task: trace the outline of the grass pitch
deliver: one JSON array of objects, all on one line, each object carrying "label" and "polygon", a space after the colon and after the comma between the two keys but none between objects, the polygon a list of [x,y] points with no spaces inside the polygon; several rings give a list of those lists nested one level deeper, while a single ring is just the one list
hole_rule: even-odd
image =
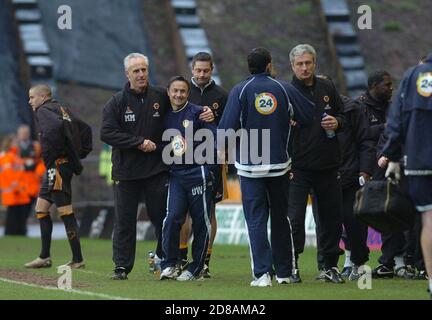
[{"label": "grass pitch", "polygon": [[[360,290],[354,281],[339,285],[316,281],[316,252],[314,248],[309,248],[302,254],[300,264],[303,283],[292,285],[277,285],[274,280],[272,288],[251,288],[249,284],[251,279],[249,248],[245,246],[216,245],[213,250],[211,265],[212,278],[204,281],[179,282],[173,281],[159,281],[157,277],[148,271],[147,252],[155,247],[155,242],[138,242],[135,266],[127,281],[113,281],[109,279],[113,269],[111,241],[103,240],[82,239],[82,246],[87,268],[83,270],[72,270],[72,291],[56,290],[57,280],[60,276],[56,267],[70,260],[70,250],[67,240],[53,241],[51,249],[53,262],[53,267],[48,269],[28,270],[23,267],[24,263],[36,257],[40,249],[40,240],[20,237],[0,237],[0,300],[18,299],[134,299],[157,300],[286,300],[321,299],[377,300],[390,299],[413,300],[427,300],[427,281],[396,279],[372,281],[372,289]],[[370,266],[375,268],[379,252],[371,252]],[[343,263],[343,256],[339,261]]]}]

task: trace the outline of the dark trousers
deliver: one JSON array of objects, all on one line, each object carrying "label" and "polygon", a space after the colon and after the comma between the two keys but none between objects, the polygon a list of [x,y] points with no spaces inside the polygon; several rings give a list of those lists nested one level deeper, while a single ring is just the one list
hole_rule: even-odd
[{"label": "dark trousers", "polygon": [[406,264],[415,265],[418,269],[423,270],[422,265],[424,265],[421,253],[421,247],[419,243],[419,236],[418,225],[412,229],[402,232],[392,233],[388,234],[382,233],[381,236],[382,241],[381,252],[382,253],[378,261],[379,263],[389,267],[395,266],[394,257],[402,255],[404,256],[404,260]]},{"label": "dark trousers", "polygon": [[20,235],[25,236],[27,233],[27,228],[26,224],[29,213],[31,209],[31,204],[26,205],[21,205],[11,206],[7,207],[5,227],[5,235]]},{"label": "dark trousers", "polygon": [[340,254],[339,243],[342,231],[342,198],[340,182],[336,168],[331,170],[315,171],[292,170],[293,174],[289,191],[289,196],[288,215],[291,221],[296,259],[297,262],[299,254],[304,251],[305,239],[305,218],[308,195],[312,188],[316,197],[318,213],[317,225],[319,225],[319,234],[317,238],[320,244],[320,251],[322,252],[325,268],[329,268],[337,266],[338,259]]},{"label": "dark trousers", "polygon": [[209,239],[211,232],[211,209],[214,196],[212,179],[208,168],[204,166],[200,166],[192,168],[173,170],[170,174],[167,207],[167,214],[163,224],[162,237],[165,256],[161,263],[162,270],[176,265],[178,259],[180,230],[189,211],[190,217],[191,215],[193,234],[192,253],[193,261],[189,264],[188,269],[194,276],[198,276],[204,265],[208,247]]},{"label": "dark trousers", "polygon": [[394,258],[396,256],[403,255],[405,251],[406,241],[405,237],[404,232],[398,232],[396,233],[382,233],[381,236],[382,241],[381,252],[382,253],[378,260],[379,263],[391,268],[395,265]]},{"label": "dark trousers", "polygon": [[166,213],[168,173],[164,173],[145,179],[125,181],[121,181],[114,183],[115,212],[115,216],[113,240],[113,260],[116,267],[124,267],[127,273],[131,272],[134,264],[136,247],[136,229],[138,205],[141,199],[143,193],[150,220],[155,227],[156,235],[158,240],[156,253],[159,257],[163,257],[162,248],[162,226]]},{"label": "dark trousers", "polygon": [[[343,223],[344,229],[341,237],[344,241],[347,250],[351,250],[351,261],[358,266],[362,265],[369,260],[369,249],[367,245],[368,226],[360,222],[355,218],[353,210],[356,191],[361,187],[356,185],[342,189],[342,201]],[[317,233],[318,265],[319,269],[322,269],[324,264],[320,246],[320,236],[319,226],[317,223]],[[314,212],[314,217],[316,217],[315,210]]]},{"label": "dark trousers", "polygon": [[[289,277],[292,273],[294,262],[294,254],[292,244],[291,227],[290,222],[287,216],[289,180],[286,174],[278,177],[258,178],[249,178],[241,176],[240,181],[244,213],[247,226],[252,258],[252,270],[255,277],[259,277],[265,273],[273,274],[273,264],[277,276],[281,278]],[[271,236],[269,245],[267,228],[269,216],[271,217],[270,224]]]},{"label": "dark trousers", "polygon": [[342,190],[343,204],[343,224],[345,228],[346,232],[346,236],[350,245],[351,255],[351,260],[354,264],[358,266],[362,265],[369,260],[369,249],[367,245],[368,226],[360,222],[355,218],[353,210],[355,199],[355,193],[360,188],[356,186],[352,186]]},{"label": "dark trousers", "polygon": [[[396,256],[404,255],[405,262],[408,264],[412,264],[414,257],[417,245],[416,242],[416,228],[419,228],[418,224],[419,222],[421,227],[421,221],[416,221],[416,226],[413,228],[403,232],[389,233],[382,233],[381,236],[382,243],[381,250],[382,254],[378,260],[379,263],[391,268],[395,265],[394,258]],[[408,194],[409,186],[409,181],[404,174],[401,177],[400,186],[404,193]]]}]

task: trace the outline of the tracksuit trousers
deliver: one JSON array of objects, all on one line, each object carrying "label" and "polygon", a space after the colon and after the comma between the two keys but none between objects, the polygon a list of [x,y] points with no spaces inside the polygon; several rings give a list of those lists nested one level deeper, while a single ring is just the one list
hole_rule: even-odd
[{"label": "tracksuit trousers", "polygon": [[317,239],[320,243],[321,252],[323,256],[324,268],[337,267],[338,259],[341,252],[339,248],[339,243],[342,232],[342,223],[343,219],[342,210],[342,192],[337,170],[331,169],[329,170],[315,171],[293,170],[293,174],[289,190],[289,197],[288,214],[292,224],[296,263],[299,255],[304,251],[305,241],[305,220],[307,201],[310,190],[312,188],[317,201],[318,213],[317,225],[319,226],[319,235]]},{"label": "tracksuit trousers", "polygon": [[[342,193],[343,223],[345,230],[342,236],[347,250],[351,250],[351,260],[355,265],[360,266],[367,262],[369,259],[369,249],[367,245],[368,226],[360,222],[355,218],[353,209],[354,205],[356,192],[360,187],[355,185],[342,189]],[[319,223],[317,225],[316,231],[317,237],[318,267],[320,270],[324,268],[324,262],[321,251],[321,244]],[[317,220],[317,214],[314,210],[314,216],[316,222]]]},{"label": "tracksuit trousers", "polygon": [[178,258],[180,231],[186,217],[188,210],[192,220],[193,239],[192,248],[192,255],[193,261],[189,264],[188,269],[196,278],[199,275],[204,265],[211,231],[211,207],[213,199],[213,185],[214,183],[212,174],[207,166],[195,166],[182,169],[171,169],[169,183],[167,203],[167,212],[166,217],[163,223],[162,236],[162,243],[165,256],[161,263],[162,270],[168,267],[172,267],[176,265]]},{"label": "tracksuit trousers", "polygon": [[[273,266],[278,277],[283,278],[291,276],[294,263],[294,253],[290,221],[289,221],[287,212],[288,206],[288,193],[289,183],[288,174],[282,176],[262,178],[249,178],[240,176],[240,182],[244,212],[249,238],[252,262],[252,270],[254,277],[258,278],[268,272],[273,275]],[[270,223],[271,237],[269,244],[267,226],[270,215]]]},{"label": "tracksuit trousers", "polygon": [[113,240],[113,258],[116,268],[123,267],[126,273],[130,273],[134,265],[136,248],[136,234],[137,214],[138,206],[143,194],[145,201],[149,217],[155,228],[156,236],[158,240],[156,253],[159,257],[163,257],[162,246],[162,225],[166,212],[168,173],[164,172],[146,179],[140,179],[115,182],[114,186],[115,208],[115,214]]}]

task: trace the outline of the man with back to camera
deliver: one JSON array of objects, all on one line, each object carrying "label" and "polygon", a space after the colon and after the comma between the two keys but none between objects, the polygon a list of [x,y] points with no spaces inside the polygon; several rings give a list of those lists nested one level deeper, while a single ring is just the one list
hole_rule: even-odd
[{"label": "man with back to camera", "polygon": [[[190,83],[190,92],[188,100],[192,103],[202,106],[208,106],[213,112],[215,116],[215,124],[218,125],[223,113],[228,94],[222,87],[216,84],[212,77],[214,66],[212,56],[206,52],[199,52],[192,58],[192,77]],[[209,267],[213,244],[217,230],[217,224],[215,210],[215,205],[224,199],[226,190],[224,190],[223,185],[222,170],[225,170],[225,166],[221,165],[215,168],[214,200],[211,206],[211,235],[204,267],[202,271],[202,276],[209,279],[211,275]],[[180,256],[179,258],[181,266],[185,266],[187,262],[188,243],[190,232],[190,221],[188,215],[180,233]]]},{"label": "man with back to camera", "polygon": [[422,215],[422,225],[421,242],[424,260],[429,280],[429,292],[432,300],[432,177],[432,88],[432,54],[430,54],[424,63],[410,68],[405,74],[400,86],[395,100],[391,106],[385,131],[388,138],[382,152],[390,161],[385,176],[394,175],[397,180],[400,176],[399,158],[401,158],[401,145],[404,144],[404,172],[408,179],[409,193],[417,209]]},{"label": "man with back to camera", "polygon": [[[112,147],[112,176],[114,184],[115,219],[113,241],[113,259],[115,266],[112,280],[126,280],[134,265],[136,246],[136,225],[138,204],[143,192],[150,220],[156,228],[157,244],[156,254],[159,259],[163,257],[161,237],[162,233],[162,225],[166,212],[166,206],[168,175],[168,169],[162,161],[160,152],[156,152],[156,144],[160,144],[164,128],[163,118],[171,106],[165,89],[150,85],[148,81],[149,71],[149,63],[147,57],[139,53],[132,53],[124,58],[125,73],[128,81],[123,90],[115,94],[107,103],[104,108],[101,130],[101,140]],[[200,115],[209,121],[213,121],[213,114],[210,109]]]},{"label": "man with back to camera", "polygon": [[[272,286],[272,277],[275,272],[277,284],[297,283],[298,278],[293,276],[294,256],[290,222],[287,214],[289,181],[288,177],[291,161],[288,149],[290,130],[290,122],[293,118],[298,121],[300,125],[306,125],[311,121],[314,110],[313,103],[307,100],[301,93],[288,83],[276,80],[270,75],[273,73],[271,52],[264,48],[254,48],[247,57],[248,66],[251,76],[238,84],[231,90],[218,130],[241,129],[241,136],[237,144],[235,165],[239,176],[242,196],[243,208],[248,231],[252,263],[253,281],[249,284],[254,287],[263,287]],[[267,223],[271,215],[271,245],[268,240]],[[257,135],[257,142],[249,139],[254,131]],[[270,141],[262,141],[268,131]],[[220,154],[224,154],[223,146],[218,145]],[[258,160],[252,157],[261,154],[264,158]]]},{"label": "man with back to camera", "polygon": [[[401,237],[402,233],[397,233],[396,237],[402,240],[406,239],[406,243],[404,257],[405,266],[401,267],[396,267],[394,271],[395,275],[409,279],[416,278],[422,280],[428,280],[428,278],[422,252],[421,241],[421,234],[422,224],[421,217],[419,214],[415,219],[414,228],[403,232],[404,239]],[[388,136],[384,133],[381,137],[378,145],[379,153],[378,166],[384,169],[386,169],[388,165],[389,159],[382,155],[382,150],[388,138]],[[424,64],[428,56],[422,56],[419,60],[419,64]],[[403,182],[407,183],[404,174],[401,178],[401,184],[403,187]],[[419,270],[418,273],[415,277],[415,269]],[[403,158],[401,158],[401,165],[403,165]],[[401,260],[400,256],[394,260]],[[409,191],[403,189],[404,193]],[[404,243],[400,240],[401,245]]]},{"label": "man with back to camera", "polygon": [[290,60],[294,74],[292,84],[306,97],[316,104],[313,123],[310,127],[294,126],[291,145],[293,166],[290,178],[291,182],[289,193],[289,207],[288,214],[292,222],[294,245],[296,253],[296,269],[298,269],[298,255],[303,252],[305,243],[305,214],[308,196],[311,188],[316,196],[318,210],[318,222],[321,234],[316,237],[321,240],[320,246],[324,262],[325,280],[334,283],[344,283],[337,266],[340,251],[339,244],[342,231],[342,197],[340,180],[338,169],[341,163],[340,147],[336,133],[343,127],[344,123],[343,103],[332,81],[314,76],[317,64],[315,48],[307,44],[300,44],[290,51]]}]

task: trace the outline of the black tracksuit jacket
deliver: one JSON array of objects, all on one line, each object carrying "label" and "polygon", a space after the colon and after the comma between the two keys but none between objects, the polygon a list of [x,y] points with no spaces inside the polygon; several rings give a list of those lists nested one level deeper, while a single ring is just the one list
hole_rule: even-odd
[{"label": "black tracksuit jacket", "polygon": [[162,136],[164,129],[164,116],[171,106],[165,88],[154,87],[149,85],[144,93],[140,94],[130,89],[130,85],[128,82],[124,89],[113,96],[104,107],[102,124],[100,133],[102,141],[113,147],[112,154],[112,161],[113,165],[112,174],[113,180],[133,180],[149,178],[163,172],[168,171],[168,167],[162,162],[161,152],[157,151],[146,153],[136,148],[146,139],[152,140],[155,144],[160,145],[162,141]]},{"label": "black tracksuit jacket", "polygon": [[375,141],[369,136],[369,125],[367,115],[364,106],[349,98],[343,96],[342,101],[344,102],[345,124],[344,130],[337,134],[342,151],[342,162],[340,169],[342,188],[344,189],[354,185],[359,185],[359,173],[362,172],[372,175],[372,169],[376,160],[375,151]]},{"label": "black tracksuit jacket", "polygon": [[191,79],[190,86],[190,94],[188,100],[194,104],[202,106],[207,106],[211,108],[214,114],[215,118],[215,124],[218,125],[223,113],[224,108],[227,101],[228,94],[227,91],[220,86],[216,84],[213,80],[203,89],[196,85],[193,79]]},{"label": "black tracksuit jacket", "polygon": [[61,157],[67,157],[68,152],[67,147],[67,142],[63,124],[63,120],[60,114],[60,105],[56,100],[52,99],[47,101],[37,108],[35,114],[36,129],[38,133],[41,146],[41,154],[44,162],[47,168],[52,167],[57,159]]},{"label": "black tracksuit jacket", "polygon": [[341,151],[337,136],[333,138],[328,138],[325,131],[321,126],[321,122],[324,112],[336,118],[338,122],[338,128],[336,133],[342,132],[344,125],[345,117],[343,109],[343,103],[333,83],[329,80],[318,77],[314,77],[314,84],[311,86],[306,86],[303,81],[294,76],[292,83],[303,95],[315,103],[316,108],[312,124],[306,127],[302,127],[298,125],[294,126],[292,132],[291,142],[293,169],[318,171],[316,170],[337,169],[341,163]]},{"label": "black tracksuit jacket", "polygon": [[[380,151],[381,147],[379,143],[380,138],[384,131],[389,104],[391,102],[382,102],[375,100],[367,91],[355,100],[365,107],[369,122],[369,132],[370,138],[374,141],[375,151],[375,155]],[[380,168],[377,164],[377,157],[372,169],[372,175],[375,180],[380,180],[384,179],[385,169]]]}]

